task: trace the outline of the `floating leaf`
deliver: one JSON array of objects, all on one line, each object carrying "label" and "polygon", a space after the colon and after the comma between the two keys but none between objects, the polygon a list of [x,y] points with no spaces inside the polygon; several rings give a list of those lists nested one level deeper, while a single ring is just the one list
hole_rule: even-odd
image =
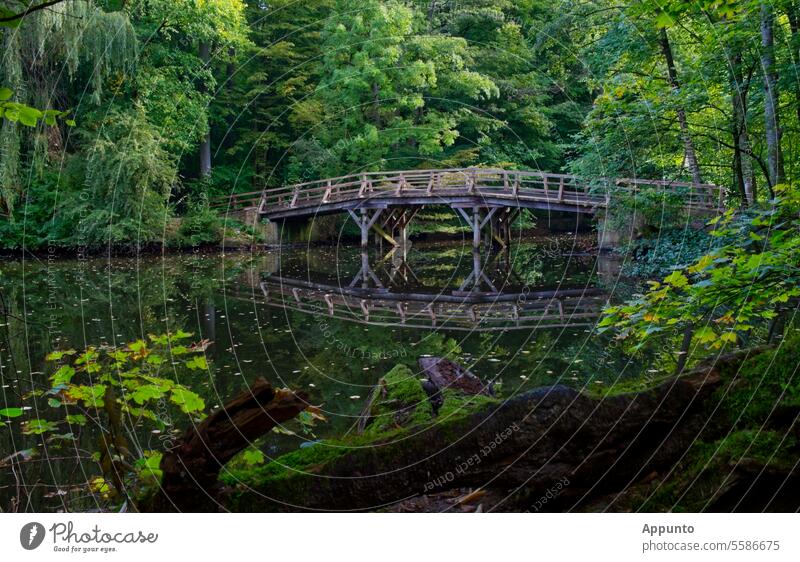
[{"label": "floating leaf", "polygon": [[10,408],[0,409],[0,417],[11,418],[20,417],[23,413],[23,409],[16,407],[12,407]]},{"label": "floating leaf", "polygon": [[27,422],[23,425],[23,433],[27,435],[38,435],[47,432],[57,430],[57,424],[51,421],[40,419],[35,419]]}]

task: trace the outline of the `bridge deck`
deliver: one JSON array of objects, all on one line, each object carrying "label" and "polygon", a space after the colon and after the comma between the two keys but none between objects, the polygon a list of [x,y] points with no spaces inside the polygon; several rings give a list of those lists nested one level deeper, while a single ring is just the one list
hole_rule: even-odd
[{"label": "bridge deck", "polygon": [[476,168],[459,169],[414,170],[379,172],[367,172],[291,185],[243,194],[235,194],[216,204],[228,208],[257,207],[260,215],[271,220],[327,214],[359,209],[381,209],[394,206],[415,206],[441,204],[457,207],[483,207],[534,208],[589,213],[607,206],[614,195],[623,191],[631,193],[646,187],[679,192],[688,211],[700,214],[717,211],[722,205],[723,190],[716,185],[641,179],[584,179],[571,175],[539,172]]}]

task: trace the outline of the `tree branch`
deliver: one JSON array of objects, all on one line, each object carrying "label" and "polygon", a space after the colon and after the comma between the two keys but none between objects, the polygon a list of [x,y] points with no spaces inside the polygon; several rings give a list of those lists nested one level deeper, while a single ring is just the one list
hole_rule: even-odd
[{"label": "tree branch", "polygon": [[23,18],[32,13],[52,6],[62,2],[65,0],[50,0],[39,4],[30,6],[22,12],[8,16],[0,17],[0,23],[9,23]]}]

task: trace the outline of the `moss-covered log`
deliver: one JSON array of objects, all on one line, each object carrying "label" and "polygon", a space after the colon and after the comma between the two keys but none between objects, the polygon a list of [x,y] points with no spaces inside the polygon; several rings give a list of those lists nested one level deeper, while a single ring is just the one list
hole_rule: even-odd
[{"label": "moss-covered log", "polygon": [[591,396],[561,385],[534,390],[503,401],[483,395],[469,396],[445,389],[443,404],[435,416],[421,384],[406,367],[397,366],[380,382],[386,395],[370,404],[371,420],[361,435],[338,441],[327,441],[283,456],[262,467],[226,473],[222,478],[234,488],[227,498],[227,507],[234,510],[371,510],[421,494],[431,494],[458,487],[489,487],[512,492],[518,510],[567,476],[570,484],[559,493],[560,504],[574,504],[587,494],[620,489],[676,459],[696,436],[703,422],[698,416],[704,402],[721,380],[708,368],[699,376],[669,380],[649,390],[612,396]]},{"label": "moss-covered log", "polygon": [[305,394],[283,389],[274,389],[266,380],[259,378],[245,391],[217,410],[200,423],[186,431],[177,445],[164,455],[160,465],[163,475],[159,495],[153,499],[155,510],[207,510],[215,505],[219,473],[222,467],[244,448],[279,424],[295,417],[308,406]]}]

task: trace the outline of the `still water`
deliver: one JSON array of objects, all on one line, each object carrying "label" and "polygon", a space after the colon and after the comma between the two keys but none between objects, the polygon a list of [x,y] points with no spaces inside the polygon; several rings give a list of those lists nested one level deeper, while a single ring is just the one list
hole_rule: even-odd
[{"label": "still water", "polygon": [[[20,405],[24,394],[35,388],[49,388],[44,356],[52,349],[121,344],[154,334],[182,329],[213,342],[207,353],[210,370],[191,381],[181,380],[204,398],[208,409],[217,407],[247,387],[257,377],[264,377],[274,385],[306,390],[314,403],[320,404],[328,421],[315,427],[312,435],[274,435],[264,447],[268,457],[296,448],[309,440],[344,434],[353,425],[373,384],[397,362],[416,369],[419,356],[445,356],[466,366],[481,378],[493,381],[501,396],[509,396],[532,387],[560,383],[582,388],[609,384],[640,370],[592,330],[604,303],[621,298],[618,271],[612,258],[582,252],[591,242],[574,236],[531,239],[505,252],[475,254],[468,244],[420,245],[385,255],[349,247],[292,248],[252,254],[196,254],[156,257],[73,260],[28,259],[0,264],[0,373],[2,380],[1,408]],[[64,503],[68,488],[92,475],[85,462],[93,436],[76,436],[68,445],[43,443],[41,437],[21,434],[19,417],[0,429],[0,505],[4,509],[53,510],[75,507]],[[16,451],[37,450],[29,461],[5,460]],[[157,437],[144,435],[136,446],[158,448]]]}]

